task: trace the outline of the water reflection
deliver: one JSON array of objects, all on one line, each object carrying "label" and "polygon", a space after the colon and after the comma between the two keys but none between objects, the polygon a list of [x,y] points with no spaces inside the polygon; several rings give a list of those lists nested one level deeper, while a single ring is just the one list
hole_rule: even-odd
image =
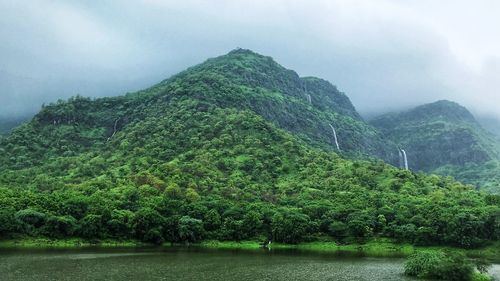
[{"label": "water reflection", "polygon": [[2,280],[168,280],[284,280],[288,281],[301,280],[371,280],[415,280],[402,275],[404,260],[391,258],[376,258],[354,257],[350,255],[338,255],[293,251],[276,251],[258,250],[254,251],[222,250],[210,250],[195,248],[159,248],[113,249],[89,248],[74,250],[3,250],[0,254],[0,275]]}]

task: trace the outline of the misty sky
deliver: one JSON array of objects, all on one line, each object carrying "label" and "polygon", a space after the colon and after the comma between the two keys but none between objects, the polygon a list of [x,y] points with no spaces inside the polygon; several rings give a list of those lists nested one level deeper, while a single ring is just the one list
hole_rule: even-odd
[{"label": "misty sky", "polygon": [[423,0],[320,0],[194,1],[190,0],[172,1],[148,0],[126,1],[98,1],[0,0],[0,115],[16,115],[35,112],[44,103],[78,94],[86,96],[105,96],[122,94],[147,87],[209,57],[218,56],[238,47],[247,48],[273,57],[284,66],[295,70],[302,76],[316,76],[327,79],[348,95],[361,113],[372,114],[383,111],[403,109],[418,104],[443,99],[450,99],[463,104],[478,114],[500,115],[500,1],[494,0],[445,1]]}]

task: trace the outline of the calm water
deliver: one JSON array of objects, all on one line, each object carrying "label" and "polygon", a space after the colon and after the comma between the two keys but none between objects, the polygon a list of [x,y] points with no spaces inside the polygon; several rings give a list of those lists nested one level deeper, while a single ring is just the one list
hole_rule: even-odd
[{"label": "calm water", "polygon": [[402,276],[403,260],[397,259],[346,257],[286,251],[282,252],[254,251],[229,251],[176,248],[166,249],[92,249],[70,250],[0,250],[0,280],[153,280],[284,280],[288,281],[299,280],[386,280],[416,280]]}]

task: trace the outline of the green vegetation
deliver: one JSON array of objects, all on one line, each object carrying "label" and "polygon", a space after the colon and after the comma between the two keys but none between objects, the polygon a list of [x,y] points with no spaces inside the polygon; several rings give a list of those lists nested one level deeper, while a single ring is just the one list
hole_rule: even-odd
[{"label": "green vegetation", "polygon": [[[500,262],[500,244],[495,244],[480,248],[474,249],[467,249],[443,246],[417,246],[407,243],[397,243],[393,240],[382,238],[375,238],[360,244],[359,243],[347,244],[338,243],[333,241],[322,241],[306,242],[295,244],[272,243],[270,249],[289,249],[314,252],[337,253],[358,255],[374,257],[407,257],[421,251],[428,251],[437,252],[441,251],[457,253],[464,255],[473,260],[486,260],[497,263]],[[253,250],[262,248],[262,243],[258,241],[227,241],[207,240],[194,245],[208,248],[223,249],[234,249]]]},{"label": "green vegetation", "polygon": [[[346,156],[390,155],[394,150],[380,142],[380,134],[361,120],[346,97],[325,81],[314,78],[300,78],[293,72],[283,68],[270,59],[245,50],[238,50],[187,70],[147,90],[121,97],[94,100],[78,97],[46,106],[28,123],[18,128],[0,142],[0,237],[7,238],[22,236],[95,240],[135,240],[152,243],[196,243],[209,240],[234,241],[253,240],[292,244],[318,241],[325,237],[340,244],[361,244],[374,238],[388,238],[415,245],[444,245],[471,248],[487,245],[500,239],[500,196],[478,192],[449,178],[419,174],[395,168],[379,160],[347,160]],[[332,137],[328,122],[335,123],[342,138],[343,155],[331,153]],[[310,105],[304,97],[305,84],[314,101]]]},{"label": "green vegetation", "polygon": [[464,255],[457,252],[427,251],[419,251],[409,257],[405,265],[405,275],[414,276],[420,278],[425,278],[439,280],[462,281],[470,281],[491,280],[491,278],[485,274],[488,268],[488,263],[482,261],[476,261],[475,264],[468,260]]},{"label": "green vegetation", "polygon": [[438,168],[434,172],[441,175],[451,175],[459,181],[471,184],[480,188],[480,190],[498,194],[500,193],[500,161],[496,160],[478,164],[474,163],[469,163],[460,166],[456,165],[446,165]]},{"label": "green vegetation", "polygon": [[455,103],[447,101],[440,101],[434,103],[421,106],[408,111],[396,114],[387,114],[376,118],[370,122],[388,137],[406,151],[411,169],[451,176],[462,182],[475,185],[483,190],[496,193],[500,193],[500,142],[497,137],[483,129],[470,112],[465,108]]},{"label": "green vegetation", "polygon": [[55,239],[45,238],[24,237],[24,238],[11,239],[5,240],[0,240],[0,248],[6,249],[7,248],[38,248],[42,249],[49,248],[61,248],[65,249],[96,246],[101,247],[108,247],[112,248],[117,247],[132,247],[147,246],[151,244],[149,244],[134,240],[130,240],[122,241],[106,239],[102,240],[97,240],[91,241],[86,239],[78,238],[59,238]]}]

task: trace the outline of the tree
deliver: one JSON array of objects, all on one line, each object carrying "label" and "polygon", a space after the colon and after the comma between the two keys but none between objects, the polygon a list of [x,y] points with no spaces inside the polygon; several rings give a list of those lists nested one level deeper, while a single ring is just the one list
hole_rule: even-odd
[{"label": "tree", "polygon": [[221,225],[221,217],[219,213],[214,209],[210,209],[205,215],[204,220],[203,218],[204,225],[204,229],[208,231],[214,231],[219,229]]},{"label": "tree", "polygon": [[346,224],[340,221],[332,221],[328,227],[329,234],[334,237],[340,239],[346,238],[348,235],[348,229]]},{"label": "tree", "polygon": [[249,238],[255,236],[261,228],[262,226],[262,216],[259,212],[251,210],[244,215],[243,220],[243,229],[242,229],[245,234],[246,237]]},{"label": "tree", "polygon": [[67,215],[65,216],[49,216],[43,228],[44,234],[51,237],[55,237],[59,238],[68,237],[73,235],[77,228],[77,223],[76,219],[71,216]]},{"label": "tree", "polygon": [[183,195],[182,196],[182,192],[178,184],[176,183],[169,183],[165,189],[165,192],[168,197],[172,199],[181,199]]},{"label": "tree", "polygon": [[204,234],[203,223],[201,220],[192,218],[188,216],[183,216],[179,221],[179,237],[181,241],[186,242],[195,242],[200,241],[203,237]]},{"label": "tree", "polygon": [[471,214],[467,213],[459,213],[454,216],[452,221],[450,224],[448,240],[452,243],[455,243],[459,246],[468,248],[473,247],[479,246],[482,241],[481,237],[482,227],[483,223],[475,216]]},{"label": "tree", "polygon": [[310,218],[306,215],[301,213],[296,209],[287,208],[281,210],[272,217],[272,231],[273,239],[278,242],[290,243],[295,244],[300,242],[304,240],[306,235],[308,231]]},{"label": "tree", "polygon": [[148,207],[144,207],[139,209],[135,215],[133,222],[133,227],[135,231],[137,237],[144,240],[152,237],[153,233],[147,235],[151,230],[155,230],[154,233],[155,235],[157,230],[161,234],[163,230],[163,226],[167,220],[163,216],[153,209]]},{"label": "tree", "polygon": [[0,211],[0,234],[4,235],[7,234],[14,233],[16,232],[18,227],[17,224],[16,220],[14,216],[16,211],[12,208],[1,208]]},{"label": "tree", "polygon": [[17,221],[21,226],[25,233],[30,234],[36,234],[35,231],[39,228],[44,225],[46,220],[46,216],[44,213],[36,211],[32,209],[25,209],[20,211],[19,211],[15,214],[15,218]]},{"label": "tree", "polygon": [[107,223],[111,236],[122,238],[129,238],[133,234],[134,222],[135,216],[134,218],[134,213],[128,210],[118,210],[114,209],[111,214],[111,219]]},{"label": "tree", "polygon": [[80,226],[78,231],[81,236],[85,238],[95,239],[98,238],[102,237],[105,235],[102,223],[102,215],[89,214],[79,221],[79,226]]},{"label": "tree", "polygon": [[192,188],[188,188],[186,191],[186,195],[185,196],[187,201],[190,202],[195,202],[200,200],[200,196],[196,191],[196,190]]}]

